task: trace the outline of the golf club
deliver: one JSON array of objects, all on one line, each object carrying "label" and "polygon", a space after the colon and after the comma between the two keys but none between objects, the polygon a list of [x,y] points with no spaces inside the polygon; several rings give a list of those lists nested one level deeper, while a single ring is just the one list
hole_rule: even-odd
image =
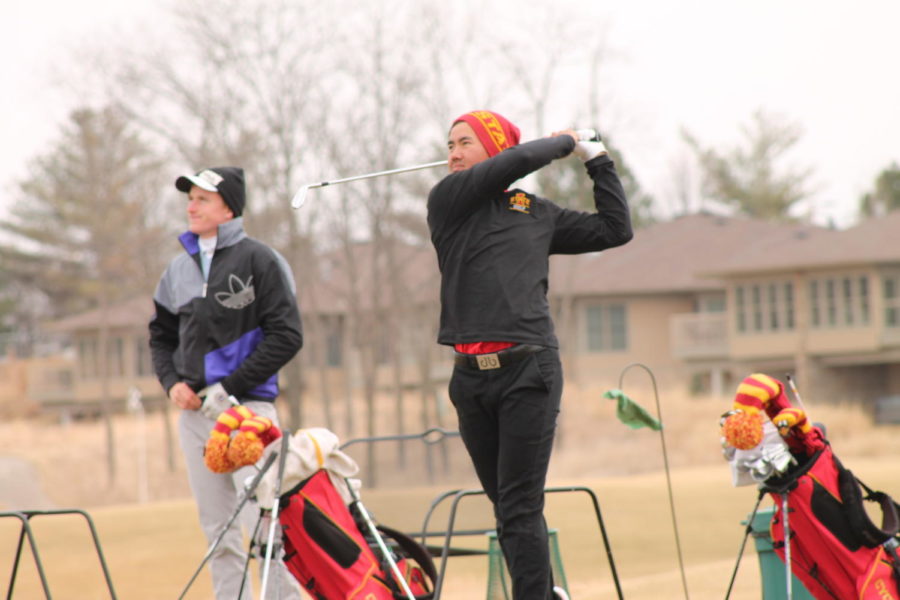
[{"label": "golf club", "polygon": [[600,137],[596,130],[588,128],[583,129],[577,129],[576,132],[579,138],[579,141],[600,141]]},{"label": "golf club", "polygon": [[323,187],[331,185],[366,179],[395,174],[447,165],[447,160],[433,162],[407,167],[393,169],[327,181],[301,186],[295,194],[291,202],[292,208],[297,209],[301,207],[305,202],[306,196],[309,189]]},{"label": "golf club", "polygon": [[[299,209],[305,202],[308,191],[312,188],[318,188],[331,185],[384,176],[443,166],[447,165],[448,160],[442,160],[418,165],[387,170],[343,178],[304,185],[300,187],[293,197],[291,203],[292,208]],[[595,129],[580,129],[575,131],[581,141],[599,141],[599,136]]]}]

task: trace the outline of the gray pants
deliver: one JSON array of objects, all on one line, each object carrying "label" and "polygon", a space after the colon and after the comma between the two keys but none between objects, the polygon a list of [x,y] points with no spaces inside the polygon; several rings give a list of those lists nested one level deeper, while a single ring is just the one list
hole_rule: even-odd
[{"label": "gray pants", "polygon": [[[228,474],[212,473],[204,464],[203,452],[214,422],[197,411],[183,410],[179,420],[179,434],[193,496],[197,504],[200,523],[209,545],[213,542],[234,512],[244,488],[244,483],[257,472],[250,465]],[[247,544],[243,540],[242,525],[248,536],[252,533],[259,519],[260,510],[258,504],[253,500],[246,503],[240,514],[223,537],[209,561],[216,600],[252,600],[253,596],[249,583],[244,581],[244,594],[238,596],[244,577]],[[299,586],[278,555],[271,562],[266,599],[300,600]],[[268,418],[277,424],[277,415],[273,403],[248,401],[243,404],[256,414]]]}]

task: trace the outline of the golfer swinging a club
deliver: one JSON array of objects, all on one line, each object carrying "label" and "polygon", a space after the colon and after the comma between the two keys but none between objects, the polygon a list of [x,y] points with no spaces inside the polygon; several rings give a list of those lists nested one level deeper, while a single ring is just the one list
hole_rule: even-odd
[{"label": "golfer swinging a club", "polygon": [[[549,255],[594,252],[622,245],[632,238],[631,220],[623,188],[602,141],[581,141],[576,130],[565,130],[519,145],[519,129],[501,115],[488,111],[473,111],[453,121],[448,138],[448,174],[430,190],[427,205],[427,218],[441,273],[441,311],[438,342],[456,348],[455,364],[448,391],[457,413],[460,433],[481,483],[494,508],[499,542],[510,573],[514,600],[546,600],[554,598],[547,530],[543,515],[545,483],[562,391],[562,370],[547,298]],[[596,213],[563,209],[546,199],[510,186],[519,179],[573,152],[584,162],[592,182]]]}]

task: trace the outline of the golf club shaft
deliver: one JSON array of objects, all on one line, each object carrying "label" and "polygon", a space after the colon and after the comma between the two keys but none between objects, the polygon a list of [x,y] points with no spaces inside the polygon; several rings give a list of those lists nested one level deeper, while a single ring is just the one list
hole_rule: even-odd
[{"label": "golf club shaft", "polygon": [[782,495],[783,534],[784,542],[785,563],[786,595],[786,600],[793,600],[792,585],[792,563],[790,533],[788,492],[785,491]]},{"label": "golf club shaft", "polygon": [[307,191],[312,188],[318,188],[336,184],[344,183],[390,175],[408,172],[441,166],[446,166],[447,161],[445,160],[412,166],[393,169],[337,179],[333,180],[329,180],[302,186],[295,195],[291,203],[293,208],[297,209],[303,205]]},{"label": "golf club shaft", "polygon": [[242,508],[251,497],[263,476],[275,461],[276,456],[274,452],[267,458],[259,471],[245,488],[242,493],[238,503],[229,519],[220,530],[218,534],[207,550],[200,564],[179,596],[179,600],[183,599],[222,539],[239,515]]},{"label": "golf club shaft", "polygon": [[324,181],[308,187],[323,187],[329,185],[390,175],[440,166],[447,164],[447,160],[442,160],[408,167],[404,167],[366,174],[348,177],[330,181]]},{"label": "golf club shaft", "polygon": [[271,509],[270,526],[267,538],[266,552],[264,559],[262,580],[260,594],[260,598],[266,598],[266,592],[270,573],[273,551],[275,544],[275,533],[278,526],[278,519],[280,504],[281,489],[284,478],[284,473],[290,438],[286,435],[282,435],[279,453],[279,462],[274,493],[274,501]]}]

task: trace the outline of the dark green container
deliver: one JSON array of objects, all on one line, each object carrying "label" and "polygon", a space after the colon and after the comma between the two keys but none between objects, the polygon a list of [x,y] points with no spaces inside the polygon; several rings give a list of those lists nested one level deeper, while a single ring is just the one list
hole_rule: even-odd
[{"label": "dark green container", "polygon": [[[775,552],[770,534],[769,527],[775,508],[758,510],[751,523],[751,535],[754,540],[759,560],[763,589],[762,600],[789,600],[787,596],[786,571],[785,565]],[[809,593],[805,586],[792,574],[792,600],[815,600],[814,596]],[[747,525],[746,520],[742,524]]]},{"label": "dark green container", "polygon": [[[497,537],[496,532],[488,532],[489,544],[488,552],[489,560],[489,568],[487,594],[487,600],[511,600],[512,596],[511,587],[509,576]],[[554,585],[563,588],[568,594],[568,586],[562,561],[556,529],[548,529],[548,539]]]}]

